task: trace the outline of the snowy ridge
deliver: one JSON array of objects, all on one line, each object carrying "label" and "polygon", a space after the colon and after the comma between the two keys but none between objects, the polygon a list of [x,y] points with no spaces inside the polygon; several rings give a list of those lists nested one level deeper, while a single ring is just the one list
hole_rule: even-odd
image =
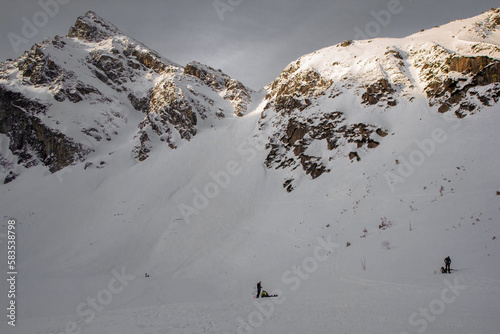
[{"label": "snowy ridge", "polygon": [[[158,58],[162,63],[170,65],[179,66],[168,59],[162,57],[155,51],[151,50],[143,44],[125,35],[115,26],[111,23],[106,21],[94,12],[90,11],[85,14],[85,15],[78,18],[74,26],[70,28],[68,35],[70,37],[93,43],[97,43],[106,40],[121,41],[123,44],[130,45],[136,50],[142,53],[146,53],[153,54],[155,58]],[[93,44],[91,47],[95,47]]]},{"label": "snowy ridge", "polygon": [[[498,75],[500,65],[498,44],[494,44],[500,37],[500,32],[497,28],[500,17],[499,9],[493,9],[477,17],[452,23],[400,39],[385,38],[362,41],[346,41],[304,56],[287,66],[280,76],[267,86],[266,107],[260,122],[261,136],[267,136],[271,150],[266,163],[268,167],[283,168],[293,171],[299,166],[314,178],[335,169],[335,161],[343,157],[357,161],[372,148],[376,148],[387,134],[396,131],[385,126],[393,116],[386,114],[387,110],[423,98],[427,99],[430,107],[435,107],[439,113],[453,112],[460,118],[477,113],[486,106],[492,106],[498,101],[500,94],[500,79]],[[296,176],[287,176],[283,186],[289,190]],[[331,117],[337,118],[337,124],[331,124]],[[322,122],[321,131],[317,126]]]},{"label": "snowy ridge", "polygon": [[[116,27],[89,11],[85,16],[79,17],[67,37],[58,37],[35,46],[18,59],[5,62],[2,66],[0,84],[9,91],[22,93],[24,97],[47,106],[47,112],[35,117],[55,133],[63,133],[72,142],[83,147],[85,152],[78,157],[60,159],[56,157],[58,167],[49,166],[54,171],[80,161],[97,146],[104,150],[104,143],[121,134],[135,139],[136,145],[131,151],[140,162],[147,158],[153,140],[157,135],[162,142],[166,140],[171,148],[177,147],[179,139],[190,139],[197,131],[197,118],[205,119],[210,113],[220,118],[227,114],[243,115],[246,111],[252,91],[219,71],[206,67],[204,73],[217,76],[222,80],[221,87],[216,87],[209,82],[197,82],[194,90],[189,82],[195,77],[185,71],[202,65],[187,64],[186,69],[157,54],[140,43],[124,35]],[[20,175],[24,167],[41,162],[46,165],[54,164],[45,158],[54,154],[52,147],[31,152],[25,143],[12,140],[12,146],[21,147],[25,156],[14,172]],[[176,97],[164,100],[172,106],[159,106],[160,95],[168,94],[167,85],[176,91]],[[181,107],[180,113],[172,108],[174,102]],[[48,141],[34,137],[34,141]],[[9,125],[17,120],[9,120]],[[180,137],[176,141],[171,136]]]}]

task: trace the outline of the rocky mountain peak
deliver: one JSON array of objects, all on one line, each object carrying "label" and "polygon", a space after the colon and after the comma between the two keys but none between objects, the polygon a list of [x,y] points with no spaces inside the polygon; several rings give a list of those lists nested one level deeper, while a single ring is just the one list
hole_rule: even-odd
[{"label": "rocky mountain peak", "polygon": [[301,174],[298,167],[313,178],[335,169],[342,160],[354,163],[370,155],[370,151],[384,143],[388,134],[395,130],[385,125],[391,123],[385,114],[391,110],[400,110],[406,104],[425,95],[430,109],[437,113],[453,113],[459,118],[473,115],[484,109],[495,105],[500,99],[500,49],[498,45],[500,16],[500,9],[491,9],[483,14],[417,33],[405,38],[346,41],[303,56],[288,66],[266,89],[265,106],[258,125],[270,150],[265,163],[268,168],[285,169],[288,175],[283,185],[290,192],[295,186],[295,181]]},{"label": "rocky mountain peak", "polygon": [[143,44],[125,35],[117,28],[91,11],[78,18],[66,37],[56,37],[35,45],[16,60],[4,62],[0,67],[0,145],[3,149],[0,153],[0,173],[7,174],[9,182],[13,180],[13,175],[22,175],[23,169],[42,164],[52,173],[88,159],[98,145],[101,149],[122,133],[127,133],[134,138],[133,156],[140,162],[146,159],[155,142],[166,142],[170,148],[175,149],[184,141],[188,141],[205,128],[214,128],[222,118],[244,116],[251,101],[252,90],[222,72],[197,62],[181,66],[163,57]]},{"label": "rocky mountain peak", "polygon": [[112,24],[106,21],[102,18],[92,11],[89,11],[83,16],[78,17],[74,26],[70,28],[69,32],[67,36],[72,38],[76,38],[90,42],[99,42],[114,36],[122,34],[119,29]]},{"label": "rocky mountain peak", "polygon": [[267,168],[285,170],[284,189],[292,192],[303,173],[314,179],[345,164],[354,164],[369,157],[396,132],[388,114],[404,113],[405,106],[420,98],[437,114],[454,114],[460,119],[477,113],[496,104],[500,99],[500,59],[499,36],[500,10],[493,9],[474,18],[457,21],[403,38],[343,42],[303,56],[293,62],[267,87],[262,101],[252,101],[255,92],[219,70],[194,61],[182,66],[174,63],[137,41],[123,34],[120,30],[91,11],[78,18],[66,37],[59,37],[36,45],[17,60],[4,63],[0,68],[0,141],[12,152],[0,151],[0,167],[5,164],[5,173],[22,173],[20,166],[29,167],[41,162],[53,172],[87,159],[96,146],[112,141],[123,132],[133,139],[132,156],[138,161],[145,161],[159,145],[166,145],[172,149],[180,148],[200,133],[218,128],[224,118],[237,119],[248,114],[250,105],[254,102],[261,114],[256,135],[269,151],[264,163]]}]

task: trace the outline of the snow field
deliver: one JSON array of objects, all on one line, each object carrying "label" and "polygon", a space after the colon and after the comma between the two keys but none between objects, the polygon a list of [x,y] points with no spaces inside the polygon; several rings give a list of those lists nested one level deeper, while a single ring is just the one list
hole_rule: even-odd
[{"label": "snow field", "polygon": [[[103,169],[84,170],[77,166],[60,181],[53,175],[40,176],[41,170],[35,168],[27,179],[24,192],[20,186],[9,190],[9,206],[19,222],[20,248],[19,302],[25,310],[16,330],[38,333],[49,333],[73,323],[85,333],[211,333],[238,332],[277,333],[310,331],[319,333],[334,332],[453,333],[486,332],[499,324],[495,315],[499,308],[498,244],[493,238],[498,232],[498,210],[493,184],[499,180],[493,167],[499,163],[492,158],[489,164],[479,163],[490,148],[486,139],[495,133],[495,112],[491,109],[481,114],[485,117],[464,122],[460,132],[452,130],[454,123],[424,125],[418,132],[422,142],[432,137],[432,130],[439,126],[447,133],[447,141],[436,144],[435,151],[392,191],[383,173],[393,164],[390,151],[409,157],[414,150],[422,150],[415,142],[400,148],[401,138],[390,139],[394,149],[366,155],[358,164],[339,164],[338,169],[322,176],[321,185],[303,177],[297,190],[287,194],[281,187],[280,171],[265,170],[260,163],[265,152],[255,149],[256,159],[246,160],[233,143],[245,143],[254,123],[249,118],[246,131],[207,130],[191,142],[193,152],[208,152],[209,147],[218,146],[217,154],[203,154],[194,166],[175,163],[191,156],[190,145],[183,150],[161,152],[141,165],[135,165],[122,148],[117,149]],[[193,205],[194,189],[217,183],[211,175],[222,175],[229,161],[239,162],[240,173],[232,175],[226,187],[219,186],[219,192],[186,223],[178,204]],[[280,291],[279,303],[256,306],[252,288],[260,279],[268,292]],[[119,294],[106,294],[114,269],[135,277]],[[329,240],[339,246],[322,262],[324,254],[316,250],[320,240]],[[447,254],[452,257],[452,268],[459,270],[450,275],[435,274]],[[448,284],[468,286],[456,295],[444,291]],[[385,230],[378,229],[384,216],[393,225]],[[91,308],[87,298],[94,298],[99,312]],[[381,244],[389,240],[389,250]],[[464,131],[471,134],[464,142]],[[41,192],[55,195],[39,197]]]}]

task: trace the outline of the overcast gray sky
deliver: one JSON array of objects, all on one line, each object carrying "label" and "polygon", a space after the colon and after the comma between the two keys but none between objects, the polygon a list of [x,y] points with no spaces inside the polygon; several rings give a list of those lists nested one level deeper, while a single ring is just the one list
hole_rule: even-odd
[{"label": "overcast gray sky", "polygon": [[[348,39],[360,38],[359,31],[369,37],[401,37],[454,20],[474,16],[500,4],[499,0],[350,0],[346,1],[334,0],[141,0],[108,1],[99,0],[0,0],[0,61],[18,56],[33,44],[56,35],[65,35],[78,17],[91,10],[118,27],[121,31],[145,44],[173,61],[183,65],[190,61],[195,60],[219,69],[256,90],[272,81],[287,64],[303,55]],[[37,31],[26,28],[31,22]],[[16,36],[20,37],[14,44],[11,40]]]}]

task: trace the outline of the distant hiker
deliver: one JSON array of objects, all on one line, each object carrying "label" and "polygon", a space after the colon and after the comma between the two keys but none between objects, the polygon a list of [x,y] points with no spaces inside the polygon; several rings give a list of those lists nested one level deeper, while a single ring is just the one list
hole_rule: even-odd
[{"label": "distant hiker", "polygon": [[259,298],[261,291],[262,285],[261,287],[261,283],[260,280],[257,284],[257,293],[256,298]]},{"label": "distant hiker", "polygon": [[444,259],[445,265],[445,272],[450,273],[451,273],[450,264],[451,264],[451,260],[449,256]]}]

